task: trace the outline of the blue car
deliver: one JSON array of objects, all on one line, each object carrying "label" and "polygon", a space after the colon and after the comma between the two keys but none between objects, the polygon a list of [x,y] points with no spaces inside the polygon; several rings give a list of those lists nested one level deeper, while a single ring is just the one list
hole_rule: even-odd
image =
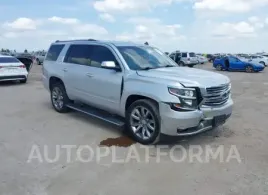
[{"label": "blue car", "polygon": [[225,57],[216,58],[213,63],[213,67],[220,71],[220,70],[235,71],[239,71],[254,72],[258,72],[264,70],[265,66],[261,64],[257,63],[255,63],[245,60],[240,59],[234,56],[223,56]]}]

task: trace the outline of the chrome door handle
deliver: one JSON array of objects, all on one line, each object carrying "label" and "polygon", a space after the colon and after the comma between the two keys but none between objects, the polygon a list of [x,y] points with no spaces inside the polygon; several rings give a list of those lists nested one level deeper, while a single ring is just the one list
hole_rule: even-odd
[{"label": "chrome door handle", "polygon": [[89,73],[87,73],[86,76],[92,78],[93,76],[93,74]]},{"label": "chrome door handle", "polygon": [[63,70],[64,72],[68,72],[67,68],[64,68]]}]

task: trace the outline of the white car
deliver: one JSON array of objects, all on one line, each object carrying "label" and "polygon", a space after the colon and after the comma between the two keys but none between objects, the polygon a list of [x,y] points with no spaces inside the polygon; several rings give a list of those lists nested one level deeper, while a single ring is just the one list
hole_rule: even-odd
[{"label": "white car", "polygon": [[28,76],[28,72],[25,65],[15,57],[9,56],[0,55],[0,81],[19,81],[22,83],[26,83],[27,81]]},{"label": "white car", "polygon": [[202,64],[209,62],[208,61],[208,59],[204,56],[196,54],[196,58],[197,57],[199,63]]},{"label": "white car", "polygon": [[251,55],[250,58],[249,62],[250,60],[250,62],[264,64],[262,65],[267,66],[268,64],[268,57],[257,55]]}]

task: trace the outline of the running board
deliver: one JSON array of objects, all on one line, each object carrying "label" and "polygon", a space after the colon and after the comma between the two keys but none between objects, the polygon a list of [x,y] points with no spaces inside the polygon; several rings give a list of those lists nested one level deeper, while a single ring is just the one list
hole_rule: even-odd
[{"label": "running board", "polygon": [[71,104],[67,105],[67,107],[73,110],[83,113],[92,117],[97,118],[115,125],[118,126],[123,127],[125,123],[124,122],[120,117],[116,116],[114,116],[104,111],[100,110],[97,109],[86,105],[74,104]]}]

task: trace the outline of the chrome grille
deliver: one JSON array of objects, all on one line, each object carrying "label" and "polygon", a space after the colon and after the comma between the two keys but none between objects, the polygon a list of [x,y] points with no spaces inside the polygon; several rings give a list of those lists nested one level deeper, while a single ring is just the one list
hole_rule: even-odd
[{"label": "chrome grille", "polygon": [[219,106],[225,104],[228,100],[230,96],[230,92],[231,88],[230,84],[224,84],[226,85],[218,86],[214,87],[206,88],[206,94],[204,96],[204,101],[203,105],[210,106]]}]

